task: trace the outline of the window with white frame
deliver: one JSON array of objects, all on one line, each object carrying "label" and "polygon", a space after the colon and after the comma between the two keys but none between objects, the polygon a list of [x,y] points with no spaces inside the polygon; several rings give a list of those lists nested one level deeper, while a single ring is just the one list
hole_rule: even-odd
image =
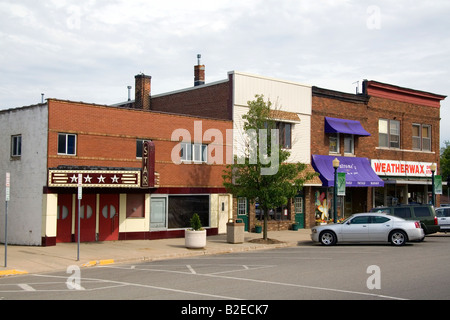
[{"label": "window with white frame", "polygon": [[400,121],[396,120],[379,119],[379,146],[387,148],[396,148],[396,149],[400,148]]},{"label": "window with white frame", "polygon": [[11,136],[11,157],[16,158],[21,157],[22,151],[22,136],[20,135],[13,135],[15,136]]},{"label": "window with white frame", "polygon": [[60,133],[58,135],[58,154],[65,155],[76,155],[76,137],[78,137],[74,134]]},{"label": "window with white frame", "polygon": [[431,127],[430,125],[418,124],[413,124],[412,127],[412,149],[414,150],[431,151]]},{"label": "window with white frame", "polygon": [[354,154],[354,135],[345,135],[344,138],[344,153],[349,154]]},{"label": "window with white frame", "polygon": [[182,161],[188,162],[190,161],[202,163],[206,163],[207,161],[207,145],[203,144],[199,144],[185,143],[181,143],[180,157]]},{"label": "window with white frame", "polygon": [[419,124],[413,124],[412,127],[412,149],[415,150],[421,150],[421,135],[420,133],[421,129],[421,125]]},{"label": "window with white frame", "polygon": [[247,213],[247,199],[245,198],[238,198],[237,207],[238,212],[236,213],[239,215],[246,215]]},{"label": "window with white frame", "polygon": [[294,199],[294,203],[295,213],[297,214],[304,213],[303,208],[303,197],[295,197]]},{"label": "window with white frame", "polygon": [[136,142],[136,158],[141,159],[142,159],[143,146],[144,142],[149,141],[151,140],[139,139],[137,139]]},{"label": "window with white frame", "polygon": [[431,151],[431,126],[429,125],[422,125],[422,150],[425,151]]},{"label": "window with white frame", "polygon": [[339,140],[339,134],[337,133],[330,133],[329,136],[329,153],[339,153],[340,149]]}]

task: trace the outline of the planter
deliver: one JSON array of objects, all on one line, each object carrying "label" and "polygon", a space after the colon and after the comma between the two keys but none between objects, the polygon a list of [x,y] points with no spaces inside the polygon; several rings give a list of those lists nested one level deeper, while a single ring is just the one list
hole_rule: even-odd
[{"label": "planter", "polygon": [[293,223],[295,224],[292,224],[292,230],[297,231],[299,229],[299,225],[297,223]]},{"label": "planter", "polygon": [[206,246],[206,230],[200,230],[198,231],[186,229],[185,232],[185,246],[188,248],[196,249],[203,248]]},{"label": "planter", "polygon": [[255,233],[261,233],[262,231],[262,226],[257,226],[259,225],[255,226]]}]

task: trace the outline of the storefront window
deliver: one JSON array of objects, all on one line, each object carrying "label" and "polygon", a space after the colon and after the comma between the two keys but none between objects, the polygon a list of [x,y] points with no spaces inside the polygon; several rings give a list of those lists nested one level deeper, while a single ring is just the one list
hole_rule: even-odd
[{"label": "storefront window", "polygon": [[209,195],[195,195],[190,196],[169,196],[168,201],[168,228],[190,228],[190,220],[195,212],[200,216],[200,218],[203,227],[209,227],[209,212],[210,202]]},{"label": "storefront window", "polygon": [[[280,221],[287,220],[291,220],[291,216],[290,211],[287,206],[283,206],[273,209],[269,209],[269,213],[268,220]],[[263,220],[264,218],[264,210],[260,209],[259,205],[257,203],[256,207],[256,211],[255,218],[258,220]]]},{"label": "storefront window", "polygon": [[384,200],[384,188],[374,188],[374,207],[378,207],[383,206],[385,205]]},{"label": "storefront window", "polygon": [[332,193],[330,197],[327,196],[328,191],[327,188],[321,188],[315,192],[315,214],[316,222],[326,222],[331,219],[332,219],[332,213],[330,212],[332,205],[331,201],[332,197]]}]

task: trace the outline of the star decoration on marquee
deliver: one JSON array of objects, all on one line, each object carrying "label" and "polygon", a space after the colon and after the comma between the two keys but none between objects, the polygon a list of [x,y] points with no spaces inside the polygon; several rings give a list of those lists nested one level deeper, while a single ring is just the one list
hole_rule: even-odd
[{"label": "star decoration on marquee", "polygon": [[[116,188],[141,188],[141,170],[65,170],[49,169],[48,184],[51,187],[75,187],[81,183],[84,187],[97,188],[101,187]],[[79,177],[80,173],[82,177],[80,181]]]}]

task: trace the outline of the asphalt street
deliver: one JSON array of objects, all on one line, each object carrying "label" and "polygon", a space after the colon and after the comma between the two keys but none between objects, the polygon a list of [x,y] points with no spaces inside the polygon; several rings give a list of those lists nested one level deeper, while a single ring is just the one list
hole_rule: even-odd
[{"label": "asphalt street", "polygon": [[[388,244],[357,244],[328,247],[305,242],[292,247],[204,256],[197,256],[158,261],[114,264],[87,268],[71,267],[64,271],[32,274],[0,278],[0,300],[183,300],[175,312],[182,312],[183,307],[188,308],[188,301],[212,300],[217,301],[260,301],[259,305],[269,301],[315,300],[443,300],[450,299],[450,279],[446,276],[450,262],[450,235],[439,234],[427,237],[424,242],[408,244],[402,247],[394,247]],[[183,309],[187,312],[198,312],[193,309]]]}]

